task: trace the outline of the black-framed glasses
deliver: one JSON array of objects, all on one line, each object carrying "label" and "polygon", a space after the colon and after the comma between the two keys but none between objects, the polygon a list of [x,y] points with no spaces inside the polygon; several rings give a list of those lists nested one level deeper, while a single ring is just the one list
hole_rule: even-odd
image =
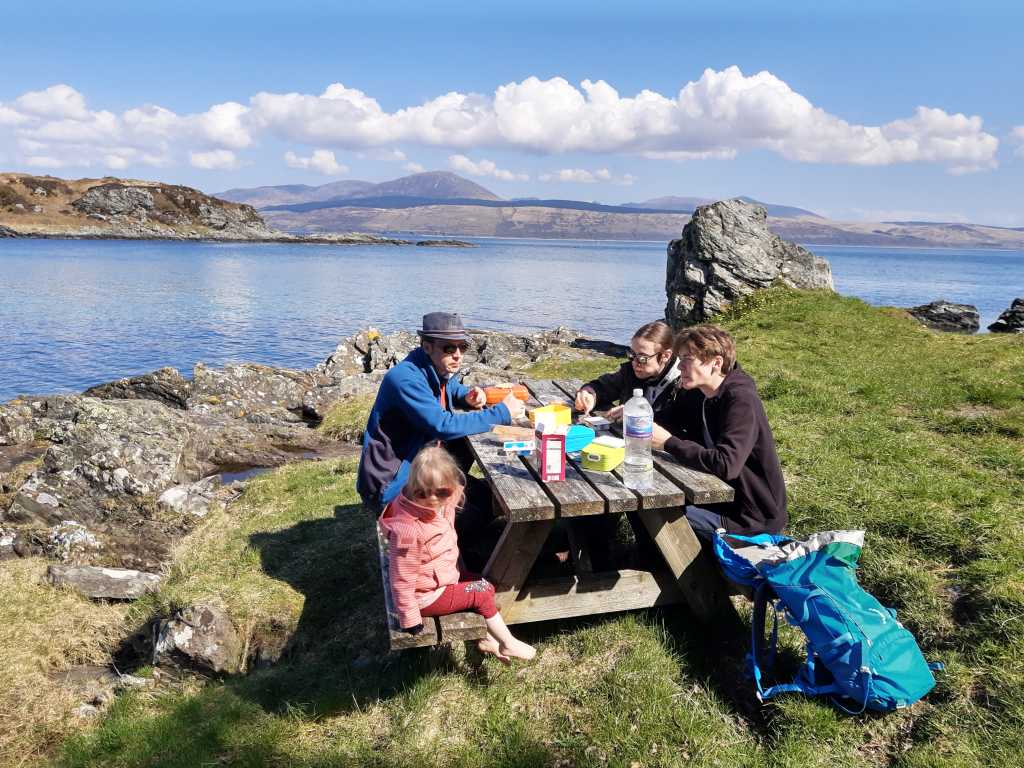
[{"label": "black-framed glasses", "polygon": [[469,343],[461,343],[457,344],[451,343],[449,344],[445,344],[441,347],[445,355],[453,355],[457,350],[463,354],[465,354],[469,349]]},{"label": "black-framed glasses", "polygon": [[631,349],[627,349],[626,356],[630,362],[636,362],[641,365],[645,365],[652,359],[656,358],[657,354],[652,355],[640,354],[635,352]]}]

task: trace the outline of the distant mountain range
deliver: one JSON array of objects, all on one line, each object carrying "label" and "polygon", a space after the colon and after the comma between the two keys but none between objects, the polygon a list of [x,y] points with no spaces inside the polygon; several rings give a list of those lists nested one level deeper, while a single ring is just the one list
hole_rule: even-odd
[{"label": "distant mountain range", "polygon": [[[416,174],[377,184],[352,179],[318,186],[288,185],[226,190],[216,197],[255,206],[270,225],[298,234],[329,232],[415,233],[438,236],[519,237],[654,240],[677,238],[695,207],[713,202],[711,198],[688,196],[667,196],[621,205],[558,199],[504,199],[482,186],[450,172],[434,171]],[[984,248],[1024,248],[1023,230],[958,223],[908,222],[841,222],[829,220],[810,210],[743,197],[739,198],[766,207],[771,230],[788,239],[807,244]]]}]

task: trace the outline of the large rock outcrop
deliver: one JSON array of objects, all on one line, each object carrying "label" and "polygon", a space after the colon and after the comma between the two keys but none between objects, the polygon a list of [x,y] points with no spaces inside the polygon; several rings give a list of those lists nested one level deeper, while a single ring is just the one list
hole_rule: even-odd
[{"label": "large rock outcrop", "polygon": [[[84,395],[25,397],[0,406],[0,556],[43,554],[68,564],[158,571],[174,543],[214,506],[227,502],[237,491],[230,486],[218,487],[217,474],[279,465],[304,454],[335,455],[344,448],[315,427],[331,407],[347,398],[373,396],[386,372],[419,343],[416,335],[403,330],[387,336],[369,328],[343,340],[331,356],[309,371],[291,370],[253,364],[232,364],[216,369],[197,363],[190,379],[169,368],[92,387]],[[464,380],[471,384],[508,380],[511,371],[543,359],[579,359],[598,354],[621,355],[625,348],[585,338],[566,328],[524,336],[472,330],[474,343],[463,363]],[[8,474],[5,468],[8,453],[20,471]]]},{"label": "large rock outcrop", "polygon": [[666,283],[667,303],[666,318],[674,328],[706,321],[722,311],[735,300],[778,281],[796,288],[833,289],[830,266],[827,261],[796,244],[786,241],[769,231],[765,207],[732,199],[697,208],[691,220],[683,229],[681,238],[669,243]]},{"label": "large rock outcrop", "polygon": [[999,317],[995,322],[988,326],[988,330],[992,332],[1003,333],[1024,333],[1024,298],[1016,298],[1008,309],[1001,313]]},{"label": "large rock outcrop", "polygon": [[976,307],[972,305],[954,303],[941,298],[928,304],[912,307],[907,310],[911,315],[925,326],[934,330],[949,332],[971,334],[977,332],[980,326],[980,316]]}]

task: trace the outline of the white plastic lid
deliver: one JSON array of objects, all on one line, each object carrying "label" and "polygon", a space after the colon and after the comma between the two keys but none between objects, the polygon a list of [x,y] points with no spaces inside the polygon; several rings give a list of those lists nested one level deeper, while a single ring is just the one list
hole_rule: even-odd
[{"label": "white plastic lid", "polygon": [[643,390],[639,388],[635,388],[632,393],[634,397],[642,397],[643,395]]}]

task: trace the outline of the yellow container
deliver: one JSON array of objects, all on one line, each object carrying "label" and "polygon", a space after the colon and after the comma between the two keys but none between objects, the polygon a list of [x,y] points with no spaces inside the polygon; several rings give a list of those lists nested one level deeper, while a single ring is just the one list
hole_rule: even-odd
[{"label": "yellow container", "polygon": [[[553,426],[563,425],[567,426],[571,425],[571,409],[569,405],[562,403],[553,403],[548,405],[535,408],[529,411],[529,415],[532,423],[536,428],[539,415],[542,421],[547,421],[553,417]],[[553,416],[546,416],[550,414]]]},{"label": "yellow container", "polygon": [[614,447],[596,442],[592,442],[581,451],[581,464],[585,469],[609,472],[618,467],[624,461],[625,447]]}]

